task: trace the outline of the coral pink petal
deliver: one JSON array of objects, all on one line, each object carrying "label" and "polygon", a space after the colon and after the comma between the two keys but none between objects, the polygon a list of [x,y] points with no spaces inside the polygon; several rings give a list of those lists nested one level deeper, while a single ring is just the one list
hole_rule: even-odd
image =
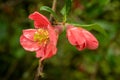
[{"label": "coral pink petal", "polygon": [[55,46],[57,43],[58,38],[58,34],[56,33],[54,28],[49,25],[48,24],[48,29],[50,41],[52,44],[53,42]]},{"label": "coral pink petal", "polygon": [[[72,32],[74,35],[77,42],[77,45],[76,46],[78,50],[84,50],[86,48],[86,41],[81,31],[79,28],[77,28],[76,32]],[[77,33],[76,33],[77,32]]]},{"label": "coral pink petal", "polygon": [[77,42],[78,45],[84,44],[85,40],[83,35],[80,29],[78,28],[72,28],[75,29],[74,32],[72,30],[72,34]]},{"label": "coral pink petal", "polygon": [[36,28],[44,28],[42,27],[46,28],[48,24],[49,26],[50,24],[50,23],[48,19],[43,15],[36,11],[36,12],[33,13],[29,15],[29,18],[33,20],[34,20],[35,29]]},{"label": "coral pink petal", "polygon": [[41,61],[47,58],[49,58],[56,54],[57,50],[56,46],[54,44],[50,43],[46,46],[45,53],[45,54],[41,59]]},{"label": "coral pink petal", "polygon": [[92,50],[97,49],[99,44],[98,45],[98,41],[93,40],[89,40],[87,43],[87,48]]},{"label": "coral pink petal", "polygon": [[86,41],[80,29],[78,28],[72,27],[74,28],[69,28],[67,31],[67,35],[68,39],[71,44],[76,46],[78,50],[82,50],[86,48]]},{"label": "coral pink petal", "polygon": [[70,30],[67,30],[67,36],[68,40],[72,45],[76,45],[76,41]]},{"label": "coral pink petal", "polygon": [[43,46],[38,50],[36,52],[36,56],[37,58],[41,58],[45,56],[45,47]]},{"label": "coral pink petal", "polygon": [[83,33],[86,39],[87,45],[88,50],[89,49],[93,49],[91,50],[98,48],[99,43],[98,40],[93,36],[95,35],[93,35],[89,32],[87,30],[83,30]]},{"label": "coral pink petal", "polygon": [[28,39],[24,36],[22,35],[20,38],[20,43],[25,50],[30,51],[35,51],[39,49],[39,44]]},{"label": "coral pink petal", "polygon": [[86,42],[81,45],[76,45],[76,48],[81,51],[82,49],[83,51],[86,47]]},{"label": "coral pink petal", "polygon": [[34,35],[37,30],[35,29],[25,29],[27,30],[23,30],[23,33],[24,37],[25,37],[30,40],[34,41]]}]

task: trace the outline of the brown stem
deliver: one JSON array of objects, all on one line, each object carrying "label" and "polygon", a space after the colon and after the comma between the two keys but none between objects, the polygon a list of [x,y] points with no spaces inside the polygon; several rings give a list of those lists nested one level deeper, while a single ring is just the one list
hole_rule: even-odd
[{"label": "brown stem", "polygon": [[[55,13],[56,8],[57,0],[53,0],[52,9]],[[51,13],[50,17],[50,21],[53,25],[54,20],[55,22],[53,15]]]},{"label": "brown stem", "polygon": [[52,10],[55,11],[56,10],[56,6],[57,0],[53,0]]},{"label": "brown stem", "polygon": [[41,61],[39,59],[39,63],[36,75],[35,76],[34,80],[40,80],[44,77],[43,70],[43,65]]}]

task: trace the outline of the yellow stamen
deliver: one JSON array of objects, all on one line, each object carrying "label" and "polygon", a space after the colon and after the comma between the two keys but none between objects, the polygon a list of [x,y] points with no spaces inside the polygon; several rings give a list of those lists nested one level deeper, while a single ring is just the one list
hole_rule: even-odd
[{"label": "yellow stamen", "polygon": [[43,29],[39,29],[37,30],[39,31],[35,32],[34,39],[36,41],[40,44],[46,44],[48,42],[49,38],[49,34],[47,30]]}]

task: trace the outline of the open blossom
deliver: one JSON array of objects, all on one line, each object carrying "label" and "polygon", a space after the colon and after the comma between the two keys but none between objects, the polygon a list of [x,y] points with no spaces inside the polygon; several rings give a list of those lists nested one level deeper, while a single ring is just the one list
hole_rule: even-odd
[{"label": "open blossom", "polygon": [[75,47],[79,50],[84,50],[86,48],[93,50],[97,48],[98,48],[99,43],[98,40],[93,36],[95,35],[93,35],[88,31],[82,28],[75,27],[71,25],[68,25],[67,28],[67,36],[68,40],[72,45],[77,46]]},{"label": "open blossom", "polygon": [[47,18],[38,12],[35,12],[31,14],[30,13],[29,18],[35,21],[34,22],[35,29],[29,29],[23,30],[23,33],[20,38],[20,43],[25,50],[30,51],[36,51],[36,56],[37,58],[41,58],[41,61],[47,58],[49,58],[56,54],[57,48],[56,49],[57,39],[58,37],[56,36],[58,36],[56,32],[55,31],[55,30],[51,25]]}]

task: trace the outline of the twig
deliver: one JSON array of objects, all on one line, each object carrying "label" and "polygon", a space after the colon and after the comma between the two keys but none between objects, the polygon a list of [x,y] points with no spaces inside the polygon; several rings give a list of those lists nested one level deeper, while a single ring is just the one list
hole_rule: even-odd
[{"label": "twig", "polygon": [[39,63],[36,75],[35,76],[34,80],[40,80],[44,77],[43,70],[43,65],[41,61],[39,59]]},{"label": "twig", "polygon": [[[56,9],[57,0],[53,0],[52,9],[55,13]],[[54,19],[53,15],[51,13],[50,15],[50,22],[53,23]]]}]

